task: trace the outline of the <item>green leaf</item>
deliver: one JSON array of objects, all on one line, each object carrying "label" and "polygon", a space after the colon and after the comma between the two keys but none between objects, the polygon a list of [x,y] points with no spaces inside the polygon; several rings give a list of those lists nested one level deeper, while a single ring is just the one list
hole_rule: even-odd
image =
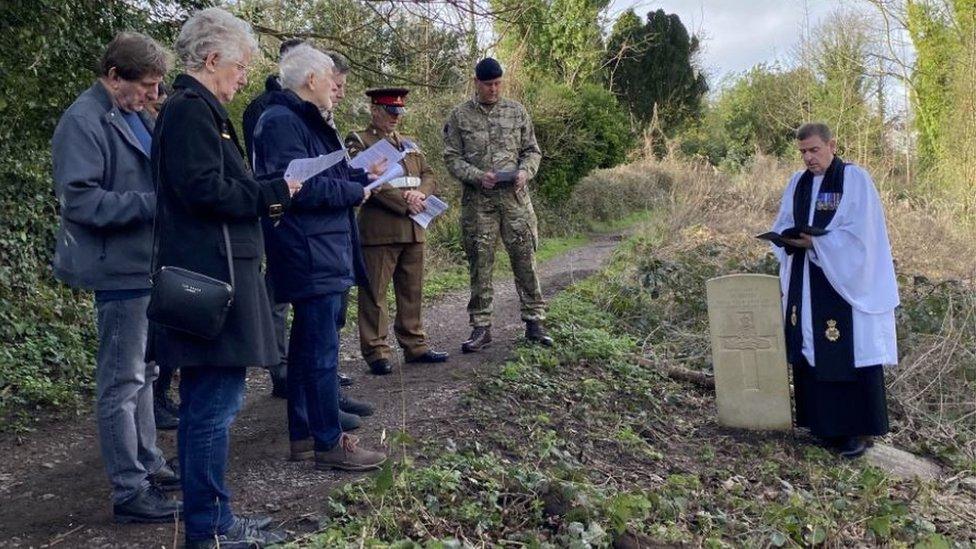
[{"label": "green leaf", "polygon": [[812,527],[807,527],[812,529],[805,535],[805,540],[809,544],[814,546],[821,544],[826,540],[827,534],[826,530],[822,526],[818,526]]},{"label": "green leaf", "polygon": [[929,535],[926,539],[915,544],[915,549],[950,549],[951,546],[949,541],[943,536],[940,534],[934,533]]},{"label": "green leaf", "polygon": [[387,460],[381,471],[376,477],[374,481],[374,493],[379,496],[383,496],[390,491],[394,483],[394,479],[391,460]]},{"label": "green leaf", "polygon": [[891,520],[889,516],[882,516],[873,518],[867,521],[867,526],[880,540],[884,540],[890,537],[891,533]]}]

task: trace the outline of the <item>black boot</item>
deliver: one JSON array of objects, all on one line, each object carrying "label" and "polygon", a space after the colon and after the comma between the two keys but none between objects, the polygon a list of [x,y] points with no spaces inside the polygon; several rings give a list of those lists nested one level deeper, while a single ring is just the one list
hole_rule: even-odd
[{"label": "black boot", "polygon": [[469,339],[462,343],[461,347],[463,353],[468,353],[477,352],[487,347],[491,343],[492,339],[490,331],[490,326],[476,326],[473,329]]},{"label": "black boot", "polygon": [[123,503],[114,505],[114,520],[118,523],[165,523],[175,521],[182,512],[182,502],[167,499],[156,486],[151,485]]},{"label": "black boot", "polygon": [[339,415],[340,424],[343,431],[351,431],[359,428],[363,424],[360,416],[340,410]]},{"label": "black boot", "polygon": [[363,417],[371,416],[374,412],[373,407],[368,403],[364,401],[359,401],[345,394],[344,392],[340,391],[339,396],[339,407],[341,411]]},{"label": "black boot", "polygon": [[864,454],[867,449],[871,446],[871,441],[870,437],[848,437],[838,448],[839,454],[843,457],[850,459],[853,459],[859,457]]},{"label": "black boot", "polygon": [[368,363],[371,373],[375,375],[389,375],[392,371],[392,366],[388,359],[380,358]]},{"label": "black boot", "polygon": [[422,354],[415,357],[405,359],[405,362],[410,363],[441,363],[446,362],[449,358],[449,353],[430,349]]},{"label": "black boot", "polygon": [[163,491],[175,491],[181,489],[181,478],[169,465],[165,463],[159,470],[147,477],[151,484]]},{"label": "black boot", "polygon": [[270,375],[272,383],[272,392],[271,394],[273,398],[286,399],[287,397],[287,364],[283,362],[275,366],[269,367],[268,371]]},{"label": "black boot", "polygon": [[527,341],[549,347],[553,346],[553,340],[547,333],[541,321],[529,320],[531,321],[526,321],[526,326],[525,337]]},{"label": "black boot", "polygon": [[353,379],[348,375],[338,371],[337,376],[338,380],[341,387],[347,387],[353,385]]}]

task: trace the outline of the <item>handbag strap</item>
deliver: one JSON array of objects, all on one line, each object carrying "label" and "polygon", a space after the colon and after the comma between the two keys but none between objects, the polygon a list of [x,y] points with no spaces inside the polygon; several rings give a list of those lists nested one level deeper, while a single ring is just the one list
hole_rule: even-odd
[{"label": "handbag strap", "polygon": [[[160,210],[159,191],[158,185],[161,180],[162,149],[161,142],[157,148],[159,157],[154,172],[155,177],[154,184],[157,202],[156,212],[153,218],[153,245],[150,270],[150,282],[156,270],[156,262],[159,245],[159,236],[157,230],[157,222]],[[236,287],[236,282],[233,264],[233,252],[227,222],[221,224],[225,246],[232,298]],[[219,179],[223,180],[224,172],[224,162],[223,143],[219,143],[220,157],[220,166]],[[161,112],[158,117],[153,137],[162,136],[162,127],[163,117]]]},{"label": "handbag strap", "polygon": [[227,260],[231,289],[231,295],[233,295],[236,288],[235,275],[233,265],[233,256],[228,226],[226,223],[222,223],[222,229],[225,243]]}]

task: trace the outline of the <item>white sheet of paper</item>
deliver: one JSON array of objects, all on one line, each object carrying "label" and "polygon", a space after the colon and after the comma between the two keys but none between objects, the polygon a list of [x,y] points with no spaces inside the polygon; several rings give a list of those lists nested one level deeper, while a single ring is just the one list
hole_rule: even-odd
[{"label": "white sheet of paper", "polygon": [[410,216],[417,224],[426,229],[433,220],[444,213],[450,206],[435,196],[431,195],[424,200],[426,207],[424,211],[418,214],[414,214]]},{"label": "white sheet of paper", "polygon": [[365,188],[368,190],[372,190],[393,179],[400,177],[404,174],[402,166],[398,163],[394,163],[388,170],[377,179],[369,184]]},{"label": "white sheet of paper", "polygon": [[329,154],[311,158],[299,159],[292,160],[288,165],[284,177],[288,181],[294,181],[302,183],[315,176],[338,163],[346,158],[346,153],[343,149]]},{"label": "white sheet of paper", "polygon": [[389,167],[399,162],[403,158],[404,153],[398,150],[386,139],[381,139],[372,146],[359,153],[349,162],[349,166],[353,168],[365,170],[369,167],[382,159],[386,159]]}]

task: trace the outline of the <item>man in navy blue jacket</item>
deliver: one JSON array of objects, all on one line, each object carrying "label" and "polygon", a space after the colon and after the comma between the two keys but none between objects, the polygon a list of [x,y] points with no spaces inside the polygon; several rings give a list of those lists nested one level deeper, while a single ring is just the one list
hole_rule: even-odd
[{"label": "man in navy blue jacket", "polygon": [[[314,459],[319,469],[367,470],[377,468],[386,460],[385,454],[360,448],[355,439],[344,433],[339,420],[338,367],[338,323],[345,291],[353,285],[368,286],[353,208],[366,200],[370,193],[365,188],[371,178],[364,171],[351,169],[343,162],[308,180],[293,198],[290,210],[275,223],[265,223],[269,272],[278,302],[291,302],[295,311],[289,343],[288,419],[292,460]],[[343,149],[337,133],[323,116],[331,110],[335,86],[331,78],[334,63],[327,55],[305,44],[288,51],[280,62],[283,91],[272,95],[254,133],[254,169],[259,175],[283,172],[292,160],[328,154]],[[372,173],[381,173],[384,166],[373,166]]]}]

